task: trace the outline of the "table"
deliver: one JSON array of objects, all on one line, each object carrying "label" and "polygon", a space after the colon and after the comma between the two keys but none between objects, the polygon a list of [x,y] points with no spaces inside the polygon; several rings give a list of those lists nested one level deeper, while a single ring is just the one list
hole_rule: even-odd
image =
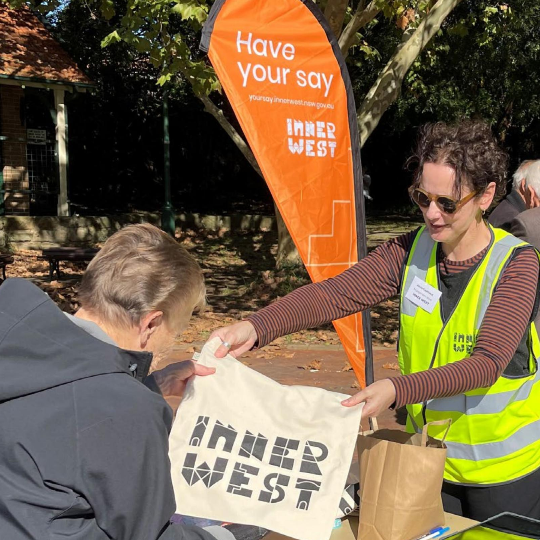
[{"label": "table", "polygon": [[[358,517],[347,517],[342,520],[342,526],[333,530],[330,540],[356,540],[356,535],[358,528]],[[444,526],[450,527],[450,531],[440,538],[442,539],[445,537],[470,527],[478,523],[477,521],[447,513],[445,513],[445,522]],[[271,531],[266,537],[265,535],[264,540],[293,540],[285,536]]]},{"label": "table", "polygon": [[[345,518],[342,522],[342,526],[339,528],[334,530],[329,540],[356,540],[356,533],[358,529],[358,517],[352,517],[350,518]],[[478,523],[477,521],[447,513],[445,511],[445,527],[450,527],[450,530],[444,535],[439,538],[443,539],[450,535],[470,527]]]}]

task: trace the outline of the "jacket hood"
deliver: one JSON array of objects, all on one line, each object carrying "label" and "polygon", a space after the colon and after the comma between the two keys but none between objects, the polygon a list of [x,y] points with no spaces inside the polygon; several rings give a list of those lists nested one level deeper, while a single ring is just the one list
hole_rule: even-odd
[{"label": "jacket hood", "polygon": [[150,353],[124,350],[108,344],[92,336],[72,322],[41,289],[25,279],[12,278],[5,281],[0,287],[0,365],[2,369],[0,380],[0,402],[35,393],[64,384],[95,376],[113,373],[135,374],[139,380],[146,376],[152,357]]}]

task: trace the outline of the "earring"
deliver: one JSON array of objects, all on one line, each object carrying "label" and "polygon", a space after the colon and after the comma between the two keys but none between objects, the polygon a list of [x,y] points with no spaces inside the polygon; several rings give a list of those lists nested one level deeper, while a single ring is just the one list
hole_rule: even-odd
[{"label": "earring", "polygon": [[482,216],[484,216],[486,212],[485,208],[483,211],[482,209]]}]

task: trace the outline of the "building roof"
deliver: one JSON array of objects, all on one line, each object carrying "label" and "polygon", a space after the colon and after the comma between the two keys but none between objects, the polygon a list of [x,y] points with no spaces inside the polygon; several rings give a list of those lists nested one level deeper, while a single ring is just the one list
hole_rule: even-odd
[{"label": "building roof", "polygon": [[80,70],[68,54],[52,36],[42,23],[32,12],[29,8],[12,9],[0,2],[0,78],[4,78],[28,80],[76,85],[93,85],[91,80]]}]

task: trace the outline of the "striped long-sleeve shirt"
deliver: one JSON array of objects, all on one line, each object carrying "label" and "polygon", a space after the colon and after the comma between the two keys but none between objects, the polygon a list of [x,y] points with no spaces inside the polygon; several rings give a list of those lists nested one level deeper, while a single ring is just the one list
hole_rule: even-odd
[{"label": "striped long-sleeve shirt", "polygon": [[[539,261],[534,249],[523,249],[518,251],[504,270],[486,312],[472,354],[458,362],[409,375],[391,379],[396,389],[396,407],[442,397],[447,397],[494,384],[512,358],[529,322],[533,310],[539,278]],[[280,336],[335,320],[369,308],[399,293],[403,268],[417,230],[391,240],[380,246],[353,267],[339,275],[323,282],[306,285],[253,315],[249,319],[257,331],[259,348]],[[471,259],[457,262],[439,257],[439,269],[441,275],[457,273],[472,267],[484,256],[487,248]]]}]

